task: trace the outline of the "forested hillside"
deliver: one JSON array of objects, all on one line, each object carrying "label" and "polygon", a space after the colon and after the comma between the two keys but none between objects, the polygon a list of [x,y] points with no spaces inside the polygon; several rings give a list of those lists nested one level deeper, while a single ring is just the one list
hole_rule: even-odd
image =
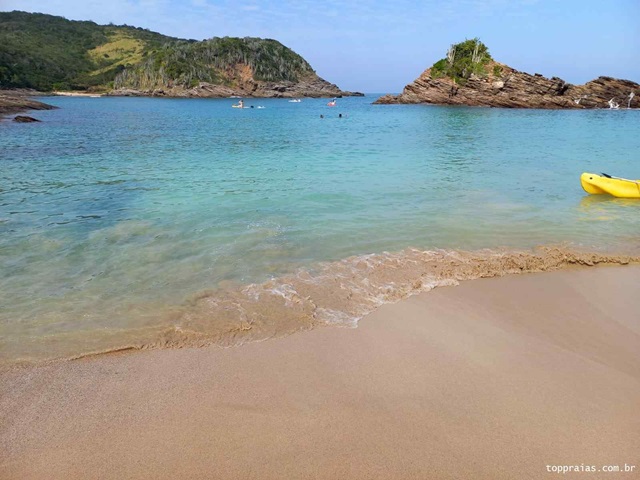
[{"label": "forested hillside", "polygon": [[84,89],[97,86],[107,87],[120,71],[143,60],[149,54],[176,39],[142,29],[126,26],[103,26],[87,21],[71,21],[48,14],[17,12],[0,12],[0,88],[33,88],[39,90],[52,90]]},{"label": "forested hillside", "polygon": [[61,17],[16,11],[12,12],[0,12],[0,88],[31,88],[43,91],[60,90],[78,90],[113,91],[145,95],[206,96],[250,95],[257,96],[333,96],[351,93],[340,91],[338,87],[319,78],[307,61],[287,47],[273,39],[217,37],[202,41],[177,39],[132,26],[99,25],[89,21],[71,21]]},{"label": "forested hillside", "polygon": [[202,82],[232,86],[249,78],[258,81],[270,82],[283,81],[297,82],[303,76],[315,73],[310,65],[300,56],[275,40],[252,38],[233,38],[225,37],[196,42],[188,42],[184,41],[168,44],[134,67],[128,69],[117,76],[115,83],[116,88],[148,89],[179,86],[187,88],[193,87]]}]

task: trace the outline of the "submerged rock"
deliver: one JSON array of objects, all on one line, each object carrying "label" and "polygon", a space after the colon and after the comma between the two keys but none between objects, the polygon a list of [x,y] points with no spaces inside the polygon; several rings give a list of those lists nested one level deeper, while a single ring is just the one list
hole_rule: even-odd
[{"label": "submerged rock", "polygon": [[15,122],[22,123],[26,123],[41,122],[41,121],[35,118],[28,116],[17,116],[12,120]]}]

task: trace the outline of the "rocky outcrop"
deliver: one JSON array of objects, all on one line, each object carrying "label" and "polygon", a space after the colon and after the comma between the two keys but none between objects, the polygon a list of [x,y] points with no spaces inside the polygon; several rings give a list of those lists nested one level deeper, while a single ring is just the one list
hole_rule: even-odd
[{"label": "rocky outcrop", "polygon": [[15,117],[14,116],[13,121],[19,123],[28,123],[41,122],[41,121],[35,118],[28,116],[21,116],[19,115]]},{"label": "rocky outcrop", "polygon": [[334,84],[328,82],[317,76],[312,75],[298,82],[283,81],[279,82],[262,82],[249,78],[239,83],[233,87],[203,82],[192,88],[185,88],[180,86],[147,90],[137,90],[128,88],[116,89],[107,94],[115,96],[154,96],[179,97],[226,98],[234,96],[243,97],[266,98],[295,98],[299,97],[320,98],[325,98],[349,96],[364,96],[364,93],[356,92],[342,91]]},{"label": "rocky outcrop", "polygon": [[21,112],[28,110],[48,110],[57,108],[57,107],[33,100],[27,97],[27,95],[32,95],[37,92],[22,91],[18,90],[14,91],[10,90],[0,91],[0,117]]},{"label": "rocky outcrop", "polygon": [[463,85],[454,84],[449,78],[433,78],[429,68],[418,79],[406,86],[399,96],[386,95],[373,102],[377,104],[412,104],[423,103],[443,105],[459,105],[516,108],[567,109],[608,108],[617,105],[621,108],[626,108],[629,103],[632,108],[640,108],[640,85],[632,81],[616,79],[609,77],[600,77],[583,85],[573,85],[557,77],[547,78],[537,73],[533,75],[519,71],[500,63],[492,62],[486,70],[497,73],[482,77],[472,75]]}]

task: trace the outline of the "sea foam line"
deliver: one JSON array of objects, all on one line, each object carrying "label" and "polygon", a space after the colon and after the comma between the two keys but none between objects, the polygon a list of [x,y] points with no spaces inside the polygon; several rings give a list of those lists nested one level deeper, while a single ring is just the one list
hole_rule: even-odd
[{"label": "sea foam line", "polygon": [[457,285],[460,281],[522,273],[556,270],[576,265],[619,264],[640,263],[640,257],[627,255],[613,255],[581,251],[561,246],[550,246],[527,251],[515,250],[483,250],[475,251],[406,249],[398,252],[386,252],[349,257],[340,261],[323,263],[266,281],[237,288],[205,290],[194,294],[178,308],[174,306],[169,328],[160,329],[149,338],[148,331],[139,343],[129,341],[117,346],[113,337],[103,349],[69,355],[67,360],[115,352],[164,348],[200,347],[214,345],[228,347],[285,335],[322,326],[356,327],[361,319],[382,305],[397,302],[405,298],[443,286]]}]

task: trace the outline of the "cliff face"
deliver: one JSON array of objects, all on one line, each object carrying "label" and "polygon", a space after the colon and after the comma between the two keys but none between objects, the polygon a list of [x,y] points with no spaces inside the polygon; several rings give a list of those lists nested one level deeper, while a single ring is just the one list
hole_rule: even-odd
[{"label": "cliff face", "polygon": [[363,96],[360,92],[341,91],[337,86],[326,81],[314,74],[310,74],[296,82],[291,81],[267,82],[255,80],[251,76],[235,82],[231,85],[224,85],[205,82],[199,82],[196,86],[189,88],[179,85],[143,89],[133,88],[122,88],[111,91],[108,95],[123,96],[149,96],[219,98],[227,98],[233,96],[263,98],[291,98],[306,97],[315,98],[326,97]]},{"label": "cliff face", "polygon": [[610,108],[610,100],[622,108],[627,108],[631,92],[635,94],[629,103],[632,108],[640,108],[640,85],[634,82],[606,77],[600,77],[583,85],[572,85],[557,77],[547,78],[539,74],[531,75],[493,61],[487,70],[501,72],[481,77],[472,75],[463,85],[454,84],[450,78],[433,78],[431,68],[426,70],[419,78],[404,88],[403,93],[397,96],[386,95],[376,100],[375,104],[408,104],[425,103],[443,105],[489,106],[493,107],[559,109]]}]

